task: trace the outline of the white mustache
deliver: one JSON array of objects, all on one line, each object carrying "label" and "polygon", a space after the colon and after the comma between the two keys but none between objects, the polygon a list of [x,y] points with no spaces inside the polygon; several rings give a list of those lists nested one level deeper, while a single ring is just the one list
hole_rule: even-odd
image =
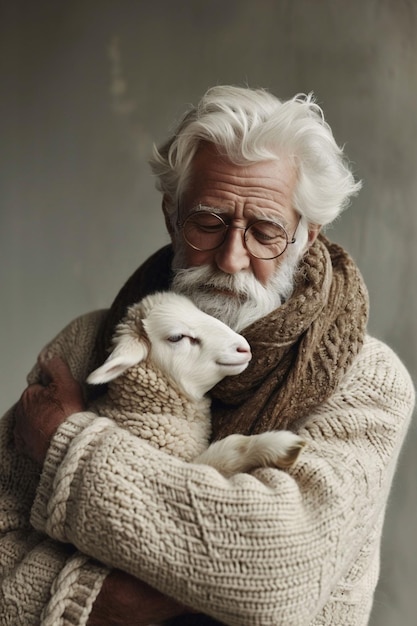
[{"label": "white mustache", "polygon": [[206,292],[212,289],[228,292],[242,300],[252,299],[267,290],[251,273],[243,271],[233,275],[225,274],[214,269],[209,266],[201,266],[186,269],[178,270],[176,274],[184,285],[188,284],[191,288]]}]

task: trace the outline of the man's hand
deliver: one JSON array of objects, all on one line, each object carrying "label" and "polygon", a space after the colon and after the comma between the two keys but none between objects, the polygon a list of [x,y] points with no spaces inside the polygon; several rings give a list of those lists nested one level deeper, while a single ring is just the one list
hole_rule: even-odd
[{"label": "man's hand", "polygon": [[145,583],[122,571],[116,569],[111,571],[105,580],[101,590],[93,606],[87,625],[92,626],[143,626],[168,619],[190,611],[173,600],[165,596]]},{"label": "man's hand", "polygon": [[15,427],[14,434],[16,448],[37,463],[42,466],[52,437],[59,426],[69,415],[84,410],[84,404],[80,385],[73,377],[67,364],[60,357],[54,357],[48,361],[39,361],[45,385],[33,384],[26,388],[15,408]]}]

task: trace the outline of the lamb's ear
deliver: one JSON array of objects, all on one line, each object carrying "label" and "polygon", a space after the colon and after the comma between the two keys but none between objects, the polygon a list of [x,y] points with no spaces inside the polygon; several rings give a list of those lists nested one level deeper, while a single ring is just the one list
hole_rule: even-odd
[{"label": "lamb's ear", "polygon": [[145,359],[148,353],[148,341],[130,337],[123,337],[117,344],[115,348],[107,359],[104,364],[95,370],[88,376],[87,381],[90,384],[102,384],[110,381],[116,378],[132,366]]}]

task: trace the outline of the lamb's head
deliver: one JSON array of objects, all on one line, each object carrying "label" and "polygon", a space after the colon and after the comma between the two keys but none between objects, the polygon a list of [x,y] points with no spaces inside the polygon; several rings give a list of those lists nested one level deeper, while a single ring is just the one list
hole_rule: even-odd
[{"label": "lamb's head", "polygon": [[91,374],[87,381],[94,384],[107,382],[115,378],[128,368],[148,358],[161,370],[170,376],[190,398],[200,398],[219,381],[226,376],[239,374],[246,368],[251,358],[251,352],[247,340],[232,330],[225,324],[200,310],[186,297],[172,292],[163,292],[148,296],[139,303],[129,307],[126,317],[117,327],[114,339],[114,349],[105,363]]}]

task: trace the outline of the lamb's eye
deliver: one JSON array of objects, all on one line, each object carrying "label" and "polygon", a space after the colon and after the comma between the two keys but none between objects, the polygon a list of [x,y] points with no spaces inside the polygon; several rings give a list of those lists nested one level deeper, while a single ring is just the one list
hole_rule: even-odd
[{"label": "lamb's eye", "polygon": [[182,334],[176,334],[178,335],[173,335],[167,338],[169,342],[176,343],[182,340],[185,336]]}]

